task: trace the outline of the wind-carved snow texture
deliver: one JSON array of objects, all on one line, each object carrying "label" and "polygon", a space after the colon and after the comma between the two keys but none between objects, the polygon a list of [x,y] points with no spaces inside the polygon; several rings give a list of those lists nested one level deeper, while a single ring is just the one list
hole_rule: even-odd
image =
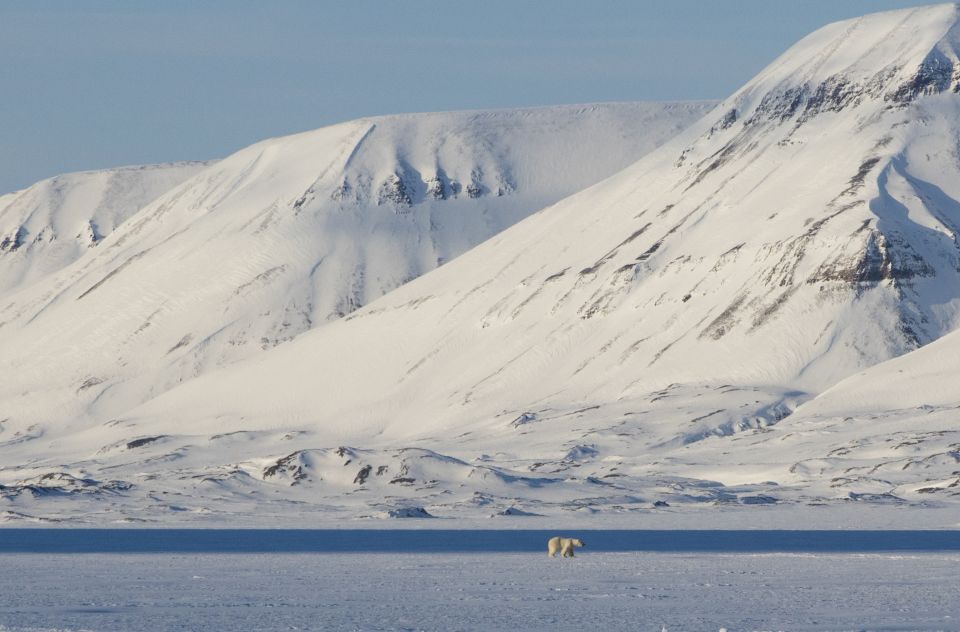
[{"label": "wind-carved snow texture", "polygon": [[[625,170],[518,223],[444,265],[366,305],[370,284],[415,276],[405,255],[342,268],[342,253],[375,246],[378,252],[414,253],[432,266],[449,259],[441,238],[475,233],[467,222],[445,232],[446,213],[461,207],[477,220],[476,205],[521,199],[530,181],[519,161],[493,160],[498,144],[481,142],[469,161],[420,160],[377,135],[402,136],[404,118],[359,122],[324,132],[343,148],[327,166],[306,168],[295,194],[277,201],[272,144],[242,152],[206,172],[202,200],[161,199],[102,242],[126,245],[110,259],[86,258],[74,266],[75,282],[19,295],[1,312],[0,340],[15,359],[2,390],[6,410],[3,481],[60,470],[131,482],[132,488],[108,503],[64,502],[55,515],[105,519],[131,514],[146,520],[225,519],[256,503],[258,515],[342,515],[374,518],[616,514],[646,516],[711,508],[780,511],[799,505],[959,508],[955,334],[960,310],[960,169],[955,140],[960,133],[960,96],[957,91],[958,8],[947,5],[879,14],[828,26],[808,36],[699,121]],[[216,270],[224,291],[259,286],[270,298],[247,307],[218,298],[221,290],[174,271],[200,265],[193,244],[224,261]],[[403,222],[420,221],[415,243],[428,248],[395,247],[374,230],[357,241],[356,218],[372,216],[398,233]],[[319,217],[327,234],[343,236],[329,252],[305,237],[303,223]],[[329,275],[335,265],[349,290],[330,303],[314,288]],[[307,264],[288,264],[264,287],[259,275],[279,267],[275,252],[308,252]],[[255,354],[244,341],[284,338],[276,319],[293,329],[292,341]],[[56,354],[59,371],[39,370],[57,340],[75,345]],[[39,517],[53,511],[18,499],[10,510]],[[478,138],[516,131],[501,119]],[[303,327],[352,310],[344,319],[301,333]],[[226,205],[238,186],[250,206]],[[131,451],[122,446],[150,436],[162,438]],[[90,340],[109,340],[109,354],[95,353]],[[232,232],[228,243],[217,238],[229,226],[257,228]],[[183,229],[178,216],[210,218]],[[196,311],[187,331],[176,315]],[[541,170],[556,152],[536,153]],[[289,143],[281,151],[308,163]],[[237,185],[255,176],[262,189]]]}]

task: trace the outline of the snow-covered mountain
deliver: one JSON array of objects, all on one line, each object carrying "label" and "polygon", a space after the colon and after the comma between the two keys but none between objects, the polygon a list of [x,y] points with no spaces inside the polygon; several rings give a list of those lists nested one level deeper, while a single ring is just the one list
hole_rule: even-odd
[{"label": "snow-covered mountain", "polygon": [[23,190],[0,196],[0,292],[9,293],[70,264],[96,245],[119,225],[148,203],[210,164],[201,162],[187,162],[121,168],[65,174],[41,181]]},{"label": "snow-covered mountain", "polygon": [[377,117],[256,144],[205,169],[163,195],[118,226],[73,265],[6,297],[0,306],[0,339],[8,354],[0,428],[0,449],[26,450],[2,457],[12,477],[35,449],[55,460],[50,446],[88,422],[100,423],[176,384],[223,364],[253,355],[351,311],[403,283],[451,259],[518,220],[630,164],[712,109],[712,102],[663,104],[615,104]]},{"label": "snow-covered mountain", "polygon": [[[172,303],[210,331],[212,319],[191,296],[176,294],[177,282],[196,288],[197,252],[226,260],[218,272],[232,290],[254,287],[278,304],[293,293],[265,251],[297,249],[296,230],[260,249],[238,229],[221,247],[215,237],[231,226],[268,226],[279,213],[259,198],[250,211],[206,231],[191,223],[193,252],[174,248],[161,258],[142,244],[174,244],[180,214],[206,212],[185,203],[166,221],[162,205],[138,215],[141,244],[91,273],[65,297],[16,301],[6,310],[16,336],[12,357],[20,361],[2,388],[11,413],[4,459],[18,465],[1,471],[9,504],[28,509],[31,495],[53,486],[105,501],[81,505],[106,517],[125,510],[150,519],[178,510],[233,514],[256,506],[258,514],[423,515],[468,516],[533,513],[660,511],[662,505],[933,503],[949,501],[959,459],[951,423],[954,335],[960,313],[960,159],[960,8],[944,5],[872,15],[827,26],[805,38],[701,120],[625,170],[516,224],[458,258],[327,326],[298,335],[289,343],[215,371],[175,360],[201,342],[174,319],[163,329],[172,359],[162,371],[122,347],[128,339],[157,335],[146,306],[131,316],[122,302],[156,291],[155,310]],[[287,206],[291,214],[320,200],[374,199],[407,210],[439,188],[418,162],[376,178],[338,178],[328,186],[311,186]],[[940,395],[888,410],[899,375],[930,361]],[[482,191],[507,193],[517,179],[485,167]],[[54,354],[66,341],[125,340],[103,354],[87,341]],[[143,330],[116,338],[117,318],[142,323]],[[248,328],[249,335],[278,340],[285,334]],[[282,323],[295,322],[300,304],[285,309]],[[86,375],[81,366],[104,371],[111,361],[125,368]],[[443,170],[466,191],[464,172]],[[83,316],[95,291],[102,306]],[[110,237],[122,249],[123,230]],[[34,389],[53,382],[42,398]]]}]

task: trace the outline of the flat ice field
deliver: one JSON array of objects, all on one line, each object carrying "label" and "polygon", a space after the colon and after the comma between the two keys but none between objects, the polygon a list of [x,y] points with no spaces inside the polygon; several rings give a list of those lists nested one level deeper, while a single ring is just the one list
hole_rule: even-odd
[{"label": "flat ice field", "polygon": [[[0,626],[1,632],[180,630],[653,630],[960,630],[959,554],[956,550],[940,552],[736,552],[590,551],[590,540],[574,559],[549,559],[542,550],[523,552],[430,551],[367,552],[147,553],[0,553]],[[367,532],[367,537],[390,537],[384,533]]]}]

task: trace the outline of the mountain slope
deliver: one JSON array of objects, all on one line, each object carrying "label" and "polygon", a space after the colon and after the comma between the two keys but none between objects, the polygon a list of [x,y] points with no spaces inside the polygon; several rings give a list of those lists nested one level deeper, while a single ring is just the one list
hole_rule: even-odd
[{"label": "mountain slope", "polygon": [[525,216],[629,164],[710,109],[710,103],[648,104],[641,103],[391,116],[354,121],[298,135],[260,142],[201,171],[121,224],[91,252],[57,274],[7,297],[0,307],[0,340],[9,354],[0,401],[4,401],[5,435],[19,447],[24,436],[52,439],[90,422],[99,423],[187,379],[290,340],[312,327],[340,317],[401,284],[449,260]]},{"label": "mountain slope", "polygon": [[[800,407],[779,427],[776,435],[752,441],[751,449],[781,456],[789,455],[790,477],[808,488],[850,490],[856,499],[865,496],[890,503],[902,503],[905,498],[932,505],[956,501],[960,493],[960,428],[957,423],[960,395],[956,385],[960,379],[960,332],[954,332],[920,349],[869,368],[842,381]],[[758,469],[755,462],[742,468],[747,471]]]},{"label": "mountain slope", "polygon": [[70,264],[96,245],[119,225],[142,207],[211,163],[189,162],[131,167],[65,174],[41,181],[23,190],[0,196],[0,292],[6,293],[18,289]]}]

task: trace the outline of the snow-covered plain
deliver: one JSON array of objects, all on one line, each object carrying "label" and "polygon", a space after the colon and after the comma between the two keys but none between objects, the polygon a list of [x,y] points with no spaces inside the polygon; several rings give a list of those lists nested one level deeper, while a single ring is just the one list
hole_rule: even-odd
[{"label": "snow-covered plain", "polygon": [[163,555],[0,555],[0,632],[97,632],[215,630],[546,630],[714,631],[721,630],[960,630],[960,602],[956,598],[958,554],[781,554],[591,553],[585,550],[572,560],[548,559],[544,552],[476,554],[467,553]]}]

